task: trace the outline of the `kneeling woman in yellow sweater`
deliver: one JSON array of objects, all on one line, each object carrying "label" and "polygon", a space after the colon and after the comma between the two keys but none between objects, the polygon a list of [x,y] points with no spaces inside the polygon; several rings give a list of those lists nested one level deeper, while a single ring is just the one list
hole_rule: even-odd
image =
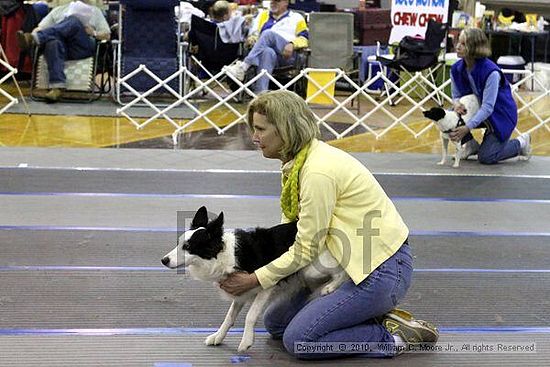
[{"label": "kneeling woman in yellow sweater", "polygon": [[281,197],[283,221],[297,220],[298,231],[294,245],[283,255],[251,274],[240,272],[233,273],[221,285],[222,289],[236,296],[259,285],[266,289],[311,263],[323,250],[328,249],[351,278],[331,294],[309,301],[307,289],[290,300],[281,300],[270,305],[264,316],[264,324],[269,333],[282,339],[287,352],[301,359],[325,359],[351,354],[357,354],[357,350],[331,348],[317,349],[299,347],[305,343],[317,343],[325,345],[341,343],[359,343],[372,348],[365,356],[393,356],[411,344],[437,342],[438,330],[427,322],[414,319],[407,311],[394,309],[410,287],[414,261],[407,240],[409,231],[392,202],[370,172],[357,160],[347,153],[318,140],[320,133],[313,114],[303,99],[290,91],[274,91],[260,95],[250,103],[247,114],[249,126],[253,132],[253,139],[266,158],[281,160],[283,185]]}]

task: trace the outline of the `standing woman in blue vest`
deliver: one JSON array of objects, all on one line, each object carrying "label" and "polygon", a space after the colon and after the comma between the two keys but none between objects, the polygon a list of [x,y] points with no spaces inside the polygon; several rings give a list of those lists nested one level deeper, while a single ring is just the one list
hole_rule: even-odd
[{"label": "standing woman in blue vest", "polygon": [[460,97],[474,93],[480,102],[480,109],[465,125],[455,128],[450,134],[450,138],[454,141],[459,141],[473,129],[477,127],[487,127],[478,152],[478,161],[483,164],[495,164],[502,160],[518,156],[523,159],[529,159],[531,151],[530,137],[527,133],[515,139],[510,139],[512,133],[517,124],[518,118],[517,106],[512,96],[510,85],[504,76],[502,70],[492,61],[488,58],[491,53],[489,42],[483,31],[476,28],[462,30],[456,46],[457,56],[462,58],[451,67],[452,95],[454,102],[454,111],[462,115],[466,113],[466,107],[458,101]]}]

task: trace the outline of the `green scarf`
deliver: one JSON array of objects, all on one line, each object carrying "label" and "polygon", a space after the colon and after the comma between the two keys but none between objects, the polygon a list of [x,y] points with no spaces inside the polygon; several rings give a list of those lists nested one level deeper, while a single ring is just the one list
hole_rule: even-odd
[{"label": "green scarf", "polygon": [[293,221],[297,219],[299,208],[299,190],[298,186],[299,182],[299,174],[309,152],[310,143],[298,152],[294,159],[294,162],[289,175],[287,177],[283,175],[282,182],[282,189],[280,201],[283,213],[289,220]]}]

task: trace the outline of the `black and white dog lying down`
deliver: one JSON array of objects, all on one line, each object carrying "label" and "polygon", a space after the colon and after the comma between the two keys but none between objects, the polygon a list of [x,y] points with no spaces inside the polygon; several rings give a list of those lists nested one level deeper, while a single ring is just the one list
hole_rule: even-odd
[{"label": "black and white dog lying down", "polygon": [[[423,112],[424,116],[428,118],[434,122],[441,132],[442,150],[442,160],[437,164],[442,165],[446,163],[448,152],[448,145],[450,140],[449,133],[455,128],[466,124],[475,114],[480,108],[478,100],[475,95],[472,94],[461,97],[459,101],[466,107],[466,114],[462,116],[453,111],[447,111],[440,107],[434,107],[429,110]],[[472,134],[468,133],[460,142],[455,142],[456,149],[453,167],[458,168],[460,164],[460,158],[466,158],[471,154],[477,153],[479,145],[473,138]]]},{"label": "black and white dog lying down", "polygon": [[[269,228],[258,228],[251,230],[239,230],[223,232],[223,212],[211,222],[208,218],[207,209],[203,206],[196,212],[190,228],[180,236],[177,247],[162,258],[162,264],[173,269],[185,266],[193,278],[218,284],[229,274],[237,270],[245,271],[250,273],[282,255],[294,243],[297,231],[296,222],[282,224]],[[205,340],[205,345],[217,345],[222,343],[228,331],[234,323],[239,312],[246,303],[253,302],[245,318],[244,333],[237,351],[244,352],[254,343],[254,326],[272,297],[290,297],[303,287],[308,287],[317,295],[326,295],[337,289],[349,277],[327,249],[311,264],[297,273],[283,280],[276,286],[266,290],[257,287],[237,297],[231,295],[218,288],[224,297],[231,299],[232,303],[220,328]]]}]

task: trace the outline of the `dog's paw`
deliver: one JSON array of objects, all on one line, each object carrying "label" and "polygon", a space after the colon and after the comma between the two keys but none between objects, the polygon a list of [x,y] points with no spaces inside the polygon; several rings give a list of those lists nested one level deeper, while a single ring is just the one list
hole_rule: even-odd
[{"label": "dog's paw", "polygon": [[239,354],[240,353],[244,353],[252,346],[253,342],[253,340],[247,340],[244,338],[243,338],[240,343],[237,350]]},{"label": "dog's paw", "polygon": [[446,160],[442,160],[438,162],[437,165],[444,165],[446,162]]},{"label": "dog's paw", "polygon": [[454,168],[458,168],[460,167],[460,163],[459,160],[455,160],[455,161],[452,167]]},{"label": "dog's paw", "polygon": [[205,345],[218,345],[222,343],[225,337],[225,335],[219,332],[216,332],[216,333],[209,335],[205,340]]},{"label": "dog's paw", "polygon": [[320,291],[320,295],[323,296],[333,293],[338,287],[338,285],[336,284],[328,284],[324,286],[323,286]]}]

